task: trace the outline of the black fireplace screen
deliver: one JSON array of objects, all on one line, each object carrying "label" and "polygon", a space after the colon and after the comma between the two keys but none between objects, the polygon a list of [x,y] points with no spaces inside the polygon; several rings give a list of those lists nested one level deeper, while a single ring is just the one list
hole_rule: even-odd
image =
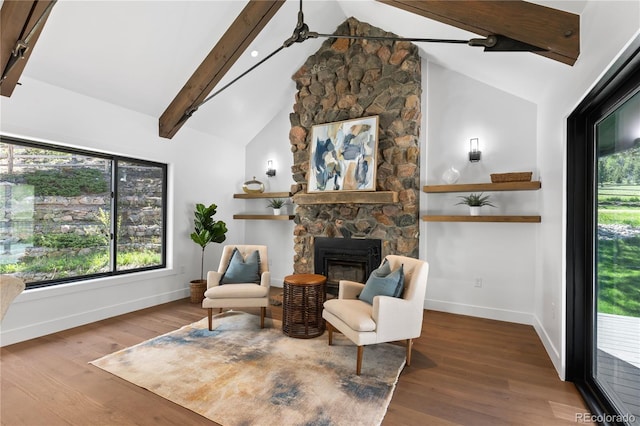
[{"label": "black fireplace screen", "polygon": [[364,283],[372,271],[381,264],[381,240],[377,239],[320,238],[316,237],[314,241],[314,269],[315,273],[327,276],[327,292],[337,295],[339,280],[344,279]]}]

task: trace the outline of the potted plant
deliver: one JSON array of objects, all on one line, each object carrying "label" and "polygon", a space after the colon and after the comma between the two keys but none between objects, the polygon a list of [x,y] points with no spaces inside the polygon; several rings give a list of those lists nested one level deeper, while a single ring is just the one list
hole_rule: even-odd
[{"label": "potted plant", "polygon": [[468,205],[470,209],[470,216],[478,216],[480,212],[480,207],[485,206],[495,207],[489,200],[491,196],[483,196],[483,192],[479,194],[471,194],[467,196],[458,196],[463,200],[455,205],[463,204],[464,205]]},{"label": "potted plant", "polygon": [[191,286],[191,301],[197,303],[202,301],[202,295],[206,289],[206,279],[204,279],[204,261],[205,249],[209,243],[222,243],[226,238],[227,227],[225,222],[221,221],[215,221],[212,217],[216,214],[217,204],[212,204],[207,207],[203,204],[197,202],[194,214],[194,231],[190,235],[191,239],[202,248],[201,261],[201,275],[199,280],[193,280],[190,282]]},{"label": "potted plant", "polygon": [[285,200],[281,199],[270,199],[267,206],[272,208],[273,210],[273,214],[275,215],[279,215],[281,211],[281,209],[285,202]]}]

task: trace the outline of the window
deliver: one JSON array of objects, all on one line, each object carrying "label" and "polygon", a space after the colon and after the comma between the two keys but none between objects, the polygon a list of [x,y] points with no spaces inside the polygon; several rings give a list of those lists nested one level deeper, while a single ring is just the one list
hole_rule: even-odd
[{"label": "window", "polygon": [[640,36],[601,79],[568,119],[567,176],[567,379],[575,382],[598,423],[616,425],[640,425],[640,406],[637,396],[640,392],[640,296],[638,284],[640,277],[640,175],[636,172],[640,167]]},{"label": "window", "polygon": [[163,164],[48,145],[1,136],[0,142],[0,273],[12,274],[25,280],[28,288],[98,277],[161,268],[166,266],[166,195],[167,167]]}]

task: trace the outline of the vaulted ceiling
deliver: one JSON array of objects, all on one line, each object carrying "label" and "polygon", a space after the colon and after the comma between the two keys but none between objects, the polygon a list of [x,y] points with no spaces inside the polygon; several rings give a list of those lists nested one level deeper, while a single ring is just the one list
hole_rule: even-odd
[{"label": "vaulted ceiling", "polygon": [[[291,35],[296,23],[299,1],[289,0],[272,8],[264,7],[254,15],[241,17],[232,38],[227,31],[248,3],[244,1],[103,1],[80,2],[61,0],[54,7],[23,74],[25,84],[32,78],[158,118],[163,114],[208,55],[215,56],[205,71],[215,77],[209,87],[198,87],[196,98],[201,100],[215,87],[220,88],[278,47]],[[323,39],[311,39],[283,50],[195,112],[186,125],[235,143],[248,143],[282,109],[291,108],[295,86],[290,77],[319,46]],[[463,45],[419,44],[422,56],[441,65],[534,102],[547,91],[549,79],[570,72],[571,66],[561,62],[573,62],[578,52],[562,46],[562,37],[549,55],[554,60],[532,53],[484,53],[480,48]],[[414,10],[422,3],[450,3],[446,2],[414,2],[401,0],[361,1],[331,0],[305,0],[304,4],[305,20],[313,32],[333,33],[338,25],[350,16],[401,36],[468,39],[497,32],[495,28],[466,20],[460,24],[455,16],[429,16],[438,10]],[[533,20],[532,30],[526,31],[516,15],[505,21],[499,32],[515,38],[532,35],[537,27],[546,28],[553,39],[556,27]],[[536,1],[541,4],[578,14],[584,6],[584,1]],[[216,57],[215,47],[230,44],[240,46],[236,49],[227,49],[224,58]],[[260,52],[256,59],[248,54],[254,50]],[[545,32],[537,31],[537,37],[545,37]],[[564,34],[565,39],[571,39],[573,34]]]}]

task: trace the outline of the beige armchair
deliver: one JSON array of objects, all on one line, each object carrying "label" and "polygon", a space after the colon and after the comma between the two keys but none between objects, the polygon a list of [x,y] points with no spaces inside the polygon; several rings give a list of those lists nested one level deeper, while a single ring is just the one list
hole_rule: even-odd
[{"label": "beige armchair", "polygon": [[[264,319],[269,302],[270,278],[268,263],[267,246],[261,245],[227,245],[223,249],[218,271],[209,271],[207,275],[207,287],[201,307],[208,309],[208,328],[212,331],[212,322],[213,308],[220,308],[257,307],[261,307],[261,315],[260,326],[264,329]],[[225,284],[225,275],[236,248],[244,260],[248,260],[257,249],[260,261],[258,275],[255,282],[238,282]]]},{"label": "beige armchair", "polygon": [[389,261],[392,270],[397,270],[402,264],[404,272],[404,291],[400,298],[388,296],[374,296],[372,305],[358,299],[358,295],[363,291],[364,284],[346,280],[340,280],[338,298],[324,302],[323,318],[327,321],[327,325],[329,345],[333,344],[333,331],[339,331],[357,345],[357,358],[356,373],[360,376],[364,346],[379,343],[402,340],[406,340],[406,365],[410,365],[413,339],[420,336],[423,322],[424,302],[426,290],[428,271],[428,263],[418,259],[394,255],[390,255],[385,258]]},{"label": "beige armchair", "polygon": [[4,318],[9,306],[16,297],[23,292],[25,288],[25,284],[23,280],[9,275],[0,275],[0,301],[1,307],[0,316],[0,320]]}]

